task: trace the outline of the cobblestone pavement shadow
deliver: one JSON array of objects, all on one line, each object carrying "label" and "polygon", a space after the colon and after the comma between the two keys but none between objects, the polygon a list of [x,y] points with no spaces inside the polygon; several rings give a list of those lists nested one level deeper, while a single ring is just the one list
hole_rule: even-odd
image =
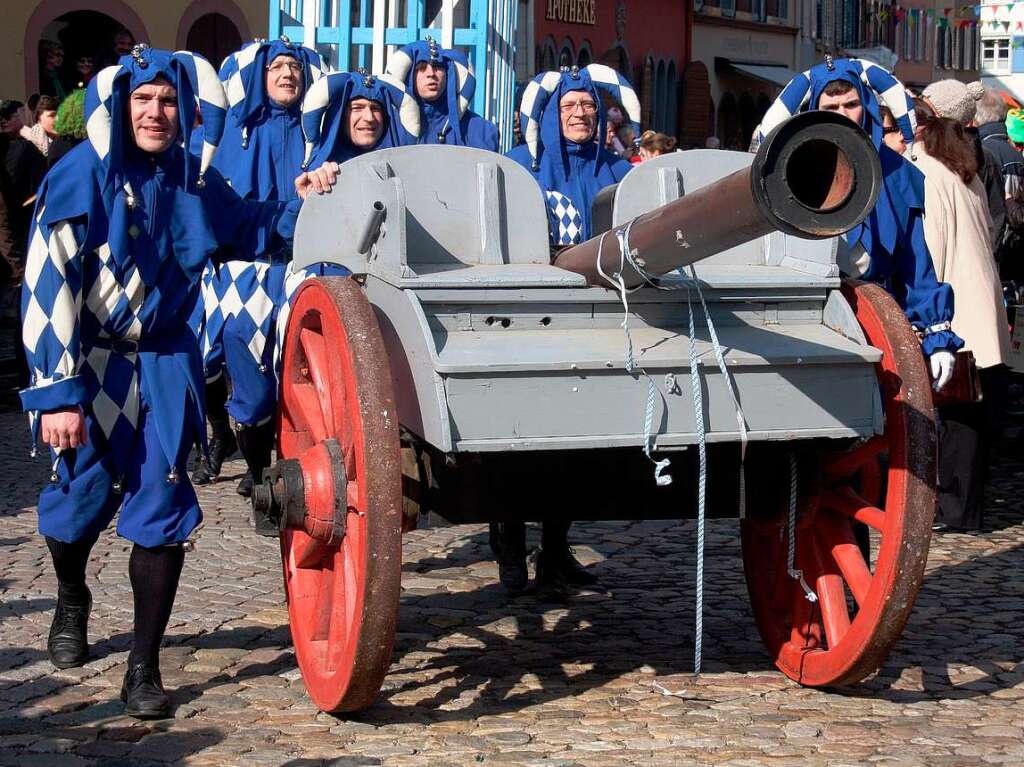
[{"label": "cobblestone pavement shadow", "polygon": [[[276,541],[256,537],[230,478],[199,491],[206,518],[187,563],[161,662],[175,706],[174,719],[147,724],[124,717],[117,697],[130,640],[131,598],[126,571],[129,545],[110,532],[101,538],[88,572],[96,603],[90,628],[94,654],[86,667],[56,672],[44,656],[55,586],[43,543],[35,533],[34,498],[49,472],[42,460],[30,461],[23,416],[0,413],[0,764],[53,766],[189,764],[312,767],[510,764],[543,767],[643,765],[923,765],[1024,764],[1024,467],[1008,442],[994,470],[985,532],[934,537],[924,588],[904,636],[879,674],[843,691],[811,690],[795,685],[773,669],[754,628],[746,595],[735,520],[708,521],[704,675],[693,678],[694,527],[692,522],[584,523],[573,528],[578,555],[599,576],[601,587],[559,603],[543,602],[535,594],[509,601],[497,586],[483,525],[413,531],[403,541],[403,594],[393,662],[377,703],[356,715],[334,717],[317,712],[306,697],[291,648]],[[225,476],[241,473],[235,460]]]}]

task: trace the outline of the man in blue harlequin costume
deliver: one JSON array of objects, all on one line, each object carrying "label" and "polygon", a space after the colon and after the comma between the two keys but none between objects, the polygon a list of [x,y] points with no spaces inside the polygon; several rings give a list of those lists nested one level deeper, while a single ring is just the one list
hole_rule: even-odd
[{"label": "man in blue harlequin costume", "polygon": [[499,147],[498,129],[495,125],[470,109],[476,86],[475,76],[471,73],[467,57],[460,51],[441,48],[431,37],[403,47],[390,57],[387,72],[395,79],[405,83],[406,89],[413,94],[420,107],[422,128],[419,139],[421,144],[446,144],[471,147],[497,152]]},{"label": "man in blue harlequin costume", "polygon": [[[303,170],[312,169],[303,179],[308,179],[309,191],[323,194],[334,185],[340,164],[352,158],[375,150],[416,144],[420,128],[418,105],[401,83],[386,75],[376,76],[361,71],[333,73],[321,79],[311,87],[302,105],[302,128],[305,139],[305,158],[302,164]],[[323,264],[294,271],[290,268],[286,271],[284,285],[285,301],[281,308],[277,324],[277,349],[284,349],[284,337],[292,303],[299,287],[308,277],[326,274],[350,274],[346,268],[330,264]]]},{"label": "man in blue harlequin costume", "polygon": [[639,102],[633,89],[616,71],[604,65],[592,64],[581,69],[576,67],[543,73],[535,77],[526,87],[520,106],[520,121],[524,142],[506,154],[531,172],[537,181],[548,207],[551,243],[555,249],[576,244],[592,237],[591,208],[598,191],[621,180],[632,166],[626,161],[603,148],[598,138],[605,134],[606,118],[602,93],[608,93],[615,102],[622,103],[632,123],[635,135],[639,135]]},{"label": "man in blue harlequin costume", "polygon": [[[58,600],[48,642],[49,659],[60,668],[80,666],[88,659],[87,624],[92,599],[85,581],[86,561],[97,538],[119,511],[117,533],[133,543],[128,569],[134,597],[134,640],[121,693],[128,714],[142,718],[164,717],[170,713],[158,666],[158,650],[171,610],[184,558],[183,544],[201,520],[201,511],[184,469],[192,445],[205,442],[202,368],[195,336],[187,323],[196,300],[204,266],[217,248],[228,245],[253,255],[270,250],[292,236],[299,203],[254,203],[242,200],[209,165],[223,130],[227,103],[215,70],[202,58],[186,52],[172,53],[139,45],[116,65],[102,70],[89,85],[86,102],[88,140],[69,153],[45,178],[40,188],[30,238],[22,303],[23,335],[32,382],[21,394],[24,409],[30,413],[34,436],[53,448],[53,473],[38,502],[39,527],[50,549],[59,585]],[[198,103],[206,129],[200,157],[186,152]]]},{"label": "man in blue harlequin costume", "polygon": [[[520,120],[525,143],[509,151],[508,156],[529,170],[538,183],[549,214],[549,239],[554,250],[582,242],[592,236],[591,208],[600,189],[621,181],[632,165],[604,149],[597,138],[605,135],[606,117],[602,93],[607,93],[614,102],[621,103],[632,121],[635,135],[639,135],[639,102],[630,84],[608,66],[593,64],[587,67],[542,73],[526,86],[520,107]],[[589,585],[596,580],[574,557],[567,541],[570,523],[555,519],[543,522],[541,551],[537,559],[536,583],[539,588],[560,591],[575,585]],[[500,582],[511,595],[525,591],[528,579],[525,544],[525,525],[521,522],[497,522],[490,525],[490,544],[498,562]]]},{"label": "man in blue harlequin costume", "polygon": [[[255,258],[249,253],[219,252],[204,271],[202,297],[192,322],[199,332],[206,382],[207,417],[211,426],[210,451],[191,477],[196,484],[206,484],[218,478],[224,460],[236,450],[236,438],[229,427],[229,413],[237,425],[237,442],[249,469],[238,485],[239,494],[248,497],[270,463],[274,440],[277,382],[273,362],[276,324],[284,298],[284,282],[291,249],[284,247]],[[302,96],[322,74],[322,62],[317,52],[283,39],[250,43],[224,60],[219,73],[230,103],[225,133],[213,163],[234,190],[244,199],[290,201],[297,198],[294,181],[302,172],[304,145],[300,122]],[[226,378],[231,379],[231,397],[229,402]]]},{"label": "man in blue harlequin costume", "polygon": [[754,146],[792,115],[806,109],[823,109],[843,114],[866,130],[879,153],[884,178],[877,204],[866,220],[840,238],[839,265],[845,274],[880,284],[890,292],[904,310],[909,321],[922,337],[922,351],[929,360],[935,390],[942,388],[952,377],[955,351],[963,346],[963,341],[950,330],[954,307],[952,287],[938,282],[925,241],[923,225],[924,179],[920,171],[883,143],[883,122],[879,105],[889,107],[912,153],[914,137],[913,112],[903,85],[887,71],[867,61],[826,57],[826,62],[792,79],[769,109],[754,135]]}]

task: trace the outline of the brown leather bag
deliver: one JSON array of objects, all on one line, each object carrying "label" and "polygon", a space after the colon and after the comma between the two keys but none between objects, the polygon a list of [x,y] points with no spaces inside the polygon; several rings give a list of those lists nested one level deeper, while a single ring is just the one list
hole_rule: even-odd
[{"label": "brown leather bag", "polygon": [[980,379],[974,356],[971,351],[963,349],[957,352],[953,375],[950,381],[939,392],[933,392],[933,401],[935,406],[939,407],[943,406],[968,404],[980,402],[982,398]]}]

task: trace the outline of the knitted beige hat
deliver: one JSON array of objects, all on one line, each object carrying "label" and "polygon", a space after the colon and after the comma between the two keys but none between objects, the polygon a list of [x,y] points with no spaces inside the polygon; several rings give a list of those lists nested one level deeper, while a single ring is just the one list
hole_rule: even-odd
[{"label": "knitted beige hat", "polygon": [[966,127],[974,118],[976,109],[976,102],[981,99],[984,94],[984,86],[979,82],[965,83],[952,79],[945,79],[930,84],[923,92],[924,98],[928,100],[939,116],[955,120]]}]

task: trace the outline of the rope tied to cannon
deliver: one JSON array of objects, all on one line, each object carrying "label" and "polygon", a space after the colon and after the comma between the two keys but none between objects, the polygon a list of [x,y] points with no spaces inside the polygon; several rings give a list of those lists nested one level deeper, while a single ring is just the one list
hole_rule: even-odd
[{"label": "rope tied to cannon", "polygon": [[[659,393],[654,380],[637,362],[629,326],[628,294],[647,284],[659,290],[686,290],[689,340],[688,346],[689,368],[697,440],[699,469],[698,482],[695,608],[694,675],[700,675],[702,665],[704,561],[707,477],[707,439],[692,293],[695,288],[707,324],[713,352],[732,402],[740,436],[741,450],[738,484],[739,517],[743,520],[746,509],[745,474],[744,468],[748,438],[746,421],[705,299],[693,266],[689,266],[689,276],[680,268],[673,277],[665,278],[647,272],[631,250],[629,240],[632,221],[615,231],[619,254],[619,269],[611,275],[603,271],[600,256],[607,231],[602,234],[598,243],[596,265],[598,274],[618,291],[623,307],[622,327],[625,339],[624,367],[629,374],[641,374],[647,379],[648,389],[644,413],[643,451],[655,466],[654,477],[658,486],[666,486],[672,483],[672,475],[665,473],[670,465],[670,459],[655,460],[652,454],[654,441],[653,419]],[[622,275],[627,262],[645,281],[634,288],[627,288]],[[673,389],[675,385],[674,373],[666,375],[666,388]]]},{"label": "rope tied to cannon", "polygon": [[789,455],[790,481],[790,491],[787,529],[787,572],[789,577],[798,581],[808,602],[814,603],[818,601],[817,595],[806,582],[802,570],[795,568],[796,546],[796,523],[798,492],[798,468],[796,454],[790,451]]}]

